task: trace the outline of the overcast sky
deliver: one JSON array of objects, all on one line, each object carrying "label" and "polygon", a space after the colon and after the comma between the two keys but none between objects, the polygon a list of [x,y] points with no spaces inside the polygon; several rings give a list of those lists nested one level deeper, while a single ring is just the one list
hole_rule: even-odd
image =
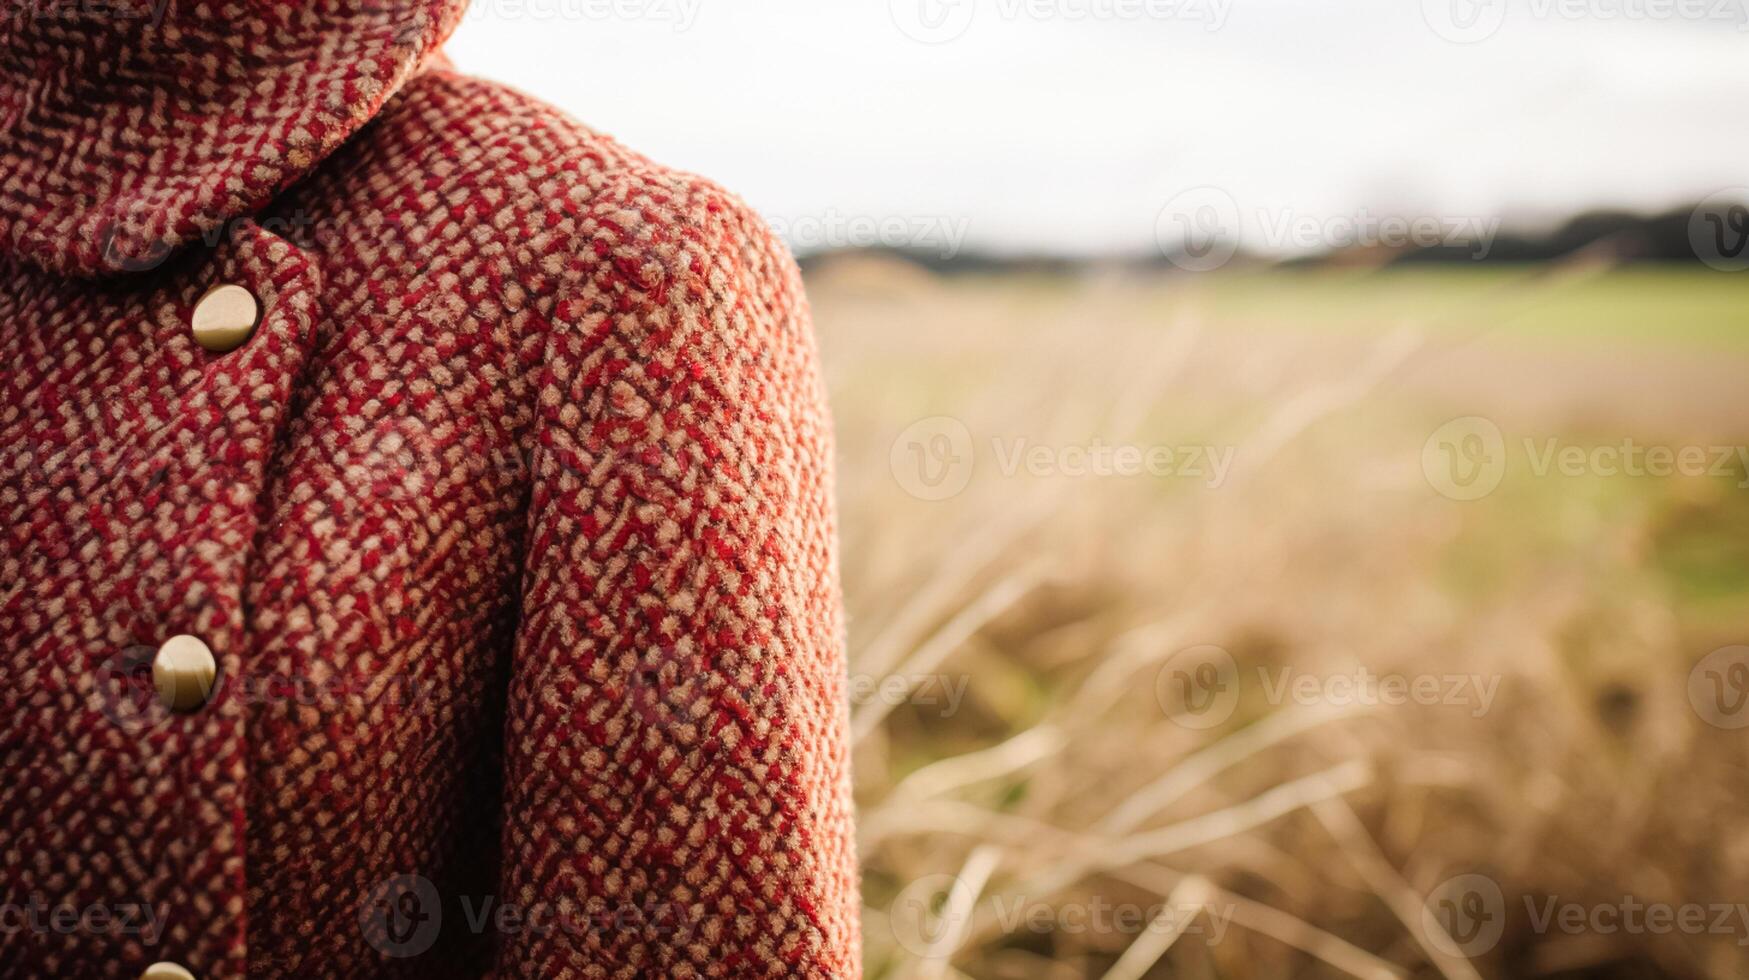
[{"label": "overcast sky", "polygon": [[961,235],[969,246],[1009,251],[1138,252],[1155,248],[1162,209],[1188,189],[1209,188],[1235,205],[1251,245],[1275,246],[1289,220],[1323,222],[1380,213],[1458,221],[1505,215],[1542,220],[1591,206],[1666,207],[1749,182],[1749,0],[479,0],[448,49],[462,68],[529,90],[662,162],[705,174],[743,195],[805,251],[878,223],[919,237]]}]

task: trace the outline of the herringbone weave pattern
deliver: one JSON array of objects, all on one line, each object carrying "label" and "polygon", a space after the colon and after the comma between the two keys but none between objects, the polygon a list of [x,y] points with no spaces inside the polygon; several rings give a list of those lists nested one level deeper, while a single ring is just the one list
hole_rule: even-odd
[{"label": "herringbone weave pattern", "polygon": [[[451,5],[231,2],[117,17],[89,4],[0,21],[0,672],[0,900],[17,913],[0,928],[0,978],[130,978],[158,959],[184,963],[198,978],[856,977],[859,954],[827,422],[806,305],[792,261],[744,205],[709,183],[663,169],[524,96],[457,74],[431,55],[459,12]],[[143,682],[155,646],[182,632],[202,637],[219,657],[219,688],[199,712],[168,714]],[[201,294],[221,282],[250,288],[264,317],[246,346],[220,355],[195,346],[187,325]]]}]

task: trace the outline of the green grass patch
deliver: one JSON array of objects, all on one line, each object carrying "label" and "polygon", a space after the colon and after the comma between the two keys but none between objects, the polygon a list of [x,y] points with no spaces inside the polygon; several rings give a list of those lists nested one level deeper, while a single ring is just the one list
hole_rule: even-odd
[{"label": "green grass patch", "polygon": [[1749,276],[1685,268],[1637,267],[1593,275],[1545,275],[1537,267],[1502,266],[1381,270],[1277,270],[1240,272],[1174,280],[1163,292],[1164,303],[1192,302],[1213,320],[1303,328],[1372,331],[1408,324],[1542,340],[1626,340],[1749,350]]}]

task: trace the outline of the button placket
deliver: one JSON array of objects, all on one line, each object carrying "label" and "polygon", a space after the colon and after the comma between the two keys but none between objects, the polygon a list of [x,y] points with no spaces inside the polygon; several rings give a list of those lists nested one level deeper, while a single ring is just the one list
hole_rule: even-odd
[{"label": "button placket", "polygon": [[[207,594],[205,601],[160,624],[171,633],[152,661],[153,688],[185,755],[177,780],[185,790],[186,855],[176,872],[226,904],[245,900],[248,704],[226,680],[245,676],[249,639],[242,601],[257,532],[258,499],[268,491],[273,471],[273,454],[287,423],[292,394],[303,371],[320,314],[318,270],[303,251],[250,222],[238,222],[208,269],[205,289],[184,307],[186,336],[211,356],[196,360],[203,375],[198,413],[223,434],[214,463],[225,467],[191,471],[187,477],[202,484],[200,499],[226,499],[237,519],[229,528],[210,527],[213,543],[231,554],[222,591]],[[201,980],[240,978],[240,962],[203,960]],[[192,980],[191,972],[168,959],[146,980]],[[229,949],[246,947],[245,918],[225,921]],[[184,961],[195,951],[170,944],[156,952]],[[173,907],[172,914],[195,915],[194,907]]]},{"label": "button placket", "polygon": [[[228,689],[248,663],[249,627],[243,597],[278,447],[320,317],[320,272],[308,254],[249,222],[237,222],[224,241],[203,255],[191,255],[165,289],[116,282],[89,294],[89,328],[68,338],[95,356],[91,376],[106,380],[75,393],[73,402],[43,409],[85,422],[51,495],[74,506],[59,518],[101,528],[118,547],[53,565],[52,591],[79,598],[67,614],[91,623],[90,642],[48,650],[36,692],[64,686],[86,713],[77,764],[44,768],[34,796],[75,802],[54,813],[14,806],[4,826],[9,839],[54,852],[55,865],[27,871],[17,883],[69,907],[124,904],[152,908],[158,928],[155,946],[95,932],[59,937],[58,957],[83,969],[97,964],[148,980],[240,980],[245,974],[247,877],[248,704]],[[54,734],[27,714],[0,726],[14,740],[58,750]],[[80,877],[77,869],[107,866],[107,875]]]}]

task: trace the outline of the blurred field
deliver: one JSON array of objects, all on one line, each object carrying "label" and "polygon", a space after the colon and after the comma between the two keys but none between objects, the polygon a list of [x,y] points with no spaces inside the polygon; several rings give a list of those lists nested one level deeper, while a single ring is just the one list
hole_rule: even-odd
[{"label": "blurred field", "polygon": [[[1749,641],[1749,474],[1731,448],[1749,443],[1749,279],[1675,271],[1269,271],[1191,278],[939,279],[894,262],[847,259],[819,268],[810,283],[838,426],[844,575],[849,605],[867,964],[870,977],[1739,977],[1749,975],[1749,917],[1726,919],[1749,894],[1749,724],[1749,673],[1709,653]],[[1608,447],[1721,447],[1705,473],[1666,476],[1536,471],[1541,447]],[[1505,478],[1480,500],[1441,494],[1440,427],[1461,417],[1483,417],[1504,436]],[[1212,475],[1066,475],[1089,447],[1209,447],[1231,467]],[[1613,910],[1636,904],[1707,911],[1703,928],[1548,919],[1543,909]],[[1438,696],[1397,706],[1341,693],[1368,673],[1431,682]]]}]

